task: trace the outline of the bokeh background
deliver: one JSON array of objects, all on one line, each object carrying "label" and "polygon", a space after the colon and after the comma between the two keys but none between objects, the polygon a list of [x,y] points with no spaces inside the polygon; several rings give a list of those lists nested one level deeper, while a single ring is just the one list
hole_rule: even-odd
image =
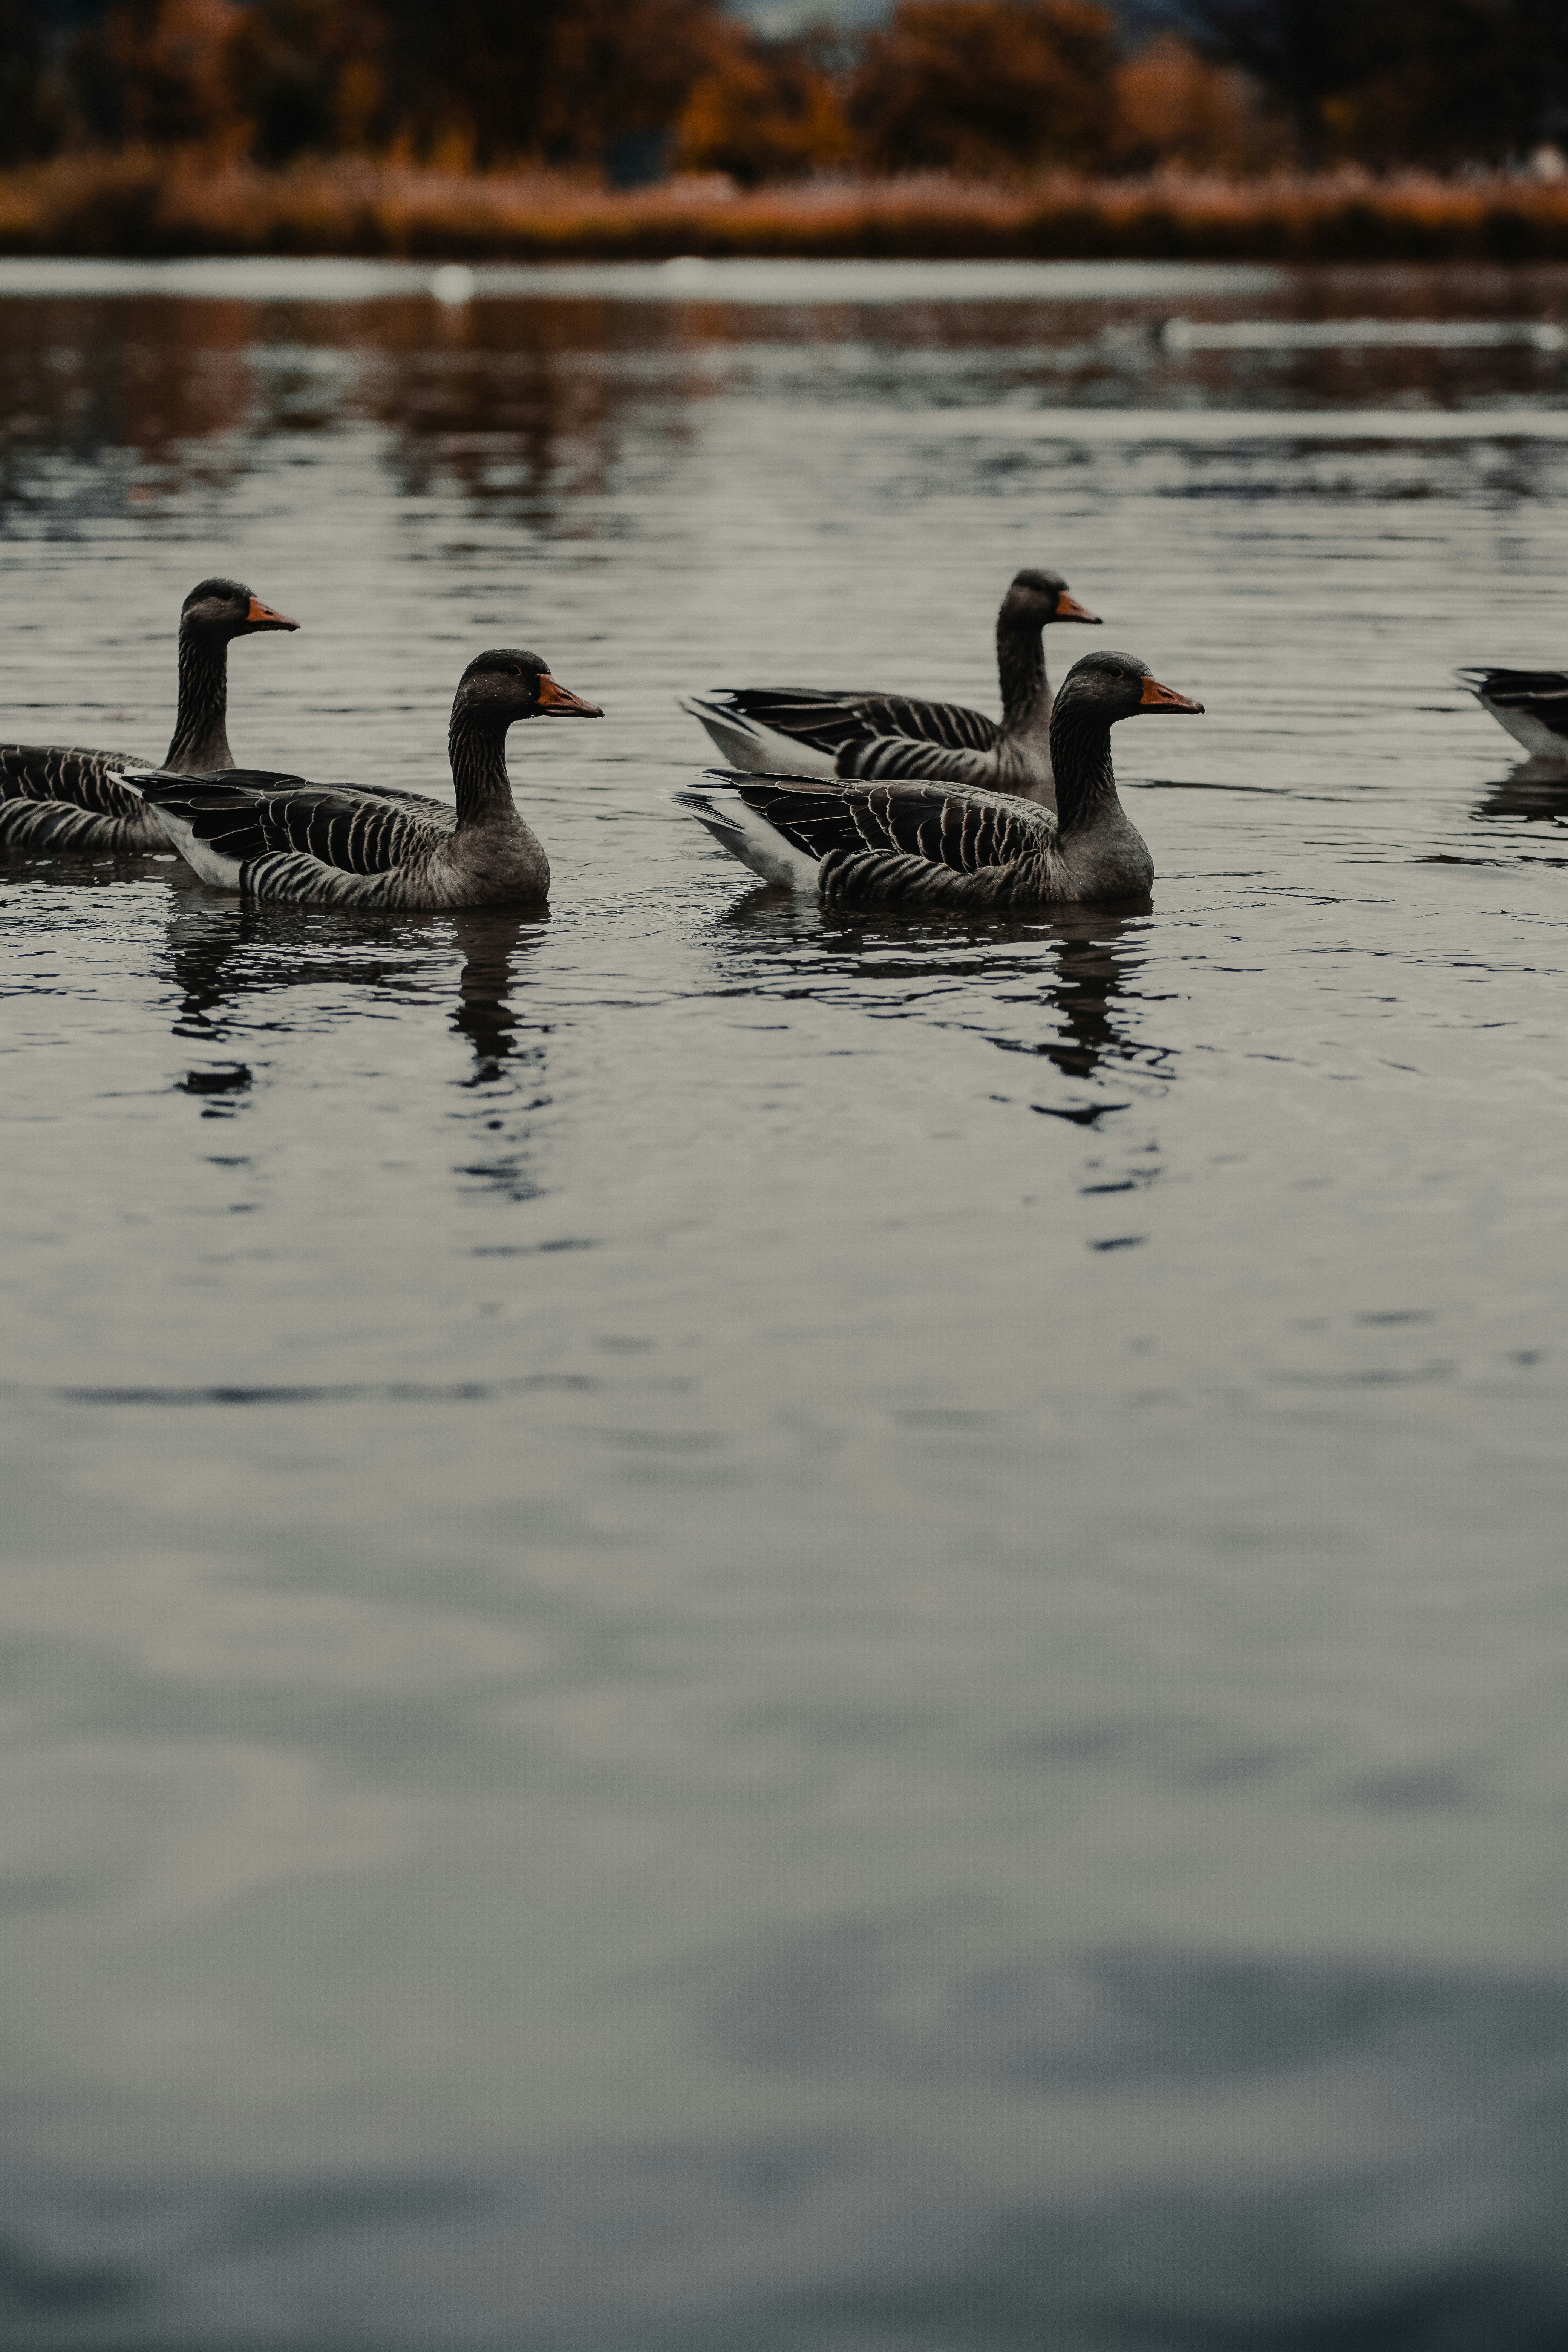
[{"label": "bokeh background", "polygon": [[733,10],[710,0],[3,0],[0,163],[14,164],[95,147],[198,145],[273,165],[312,154],[395,155],[465,169],[531,163],[636,183],[673,172],[727,173],[740,184],[825,172],[1005,173],[1053,166],[1114,173],[1165,163],[1245,174],[1291,163],[1452,168],[1517,163],[1559,138],[1568,119],[1568,9],[1555,0],[900,0],[895,7],[764,0]]}]

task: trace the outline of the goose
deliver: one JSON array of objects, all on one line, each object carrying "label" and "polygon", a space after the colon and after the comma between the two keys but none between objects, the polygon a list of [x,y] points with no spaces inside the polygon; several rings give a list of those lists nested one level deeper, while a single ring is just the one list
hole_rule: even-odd
[{"label": "goose", "polygon": [[817,891],[827,903],[931,908],[1013,908],[1146,898],[1154,875],[1150,852],[1118,801],[1110,753],[1110,728],[1121,719],[1145,714],[1200,713],[1204,706],[1159,683],[1138,657],[1104,651],[1075,664],[1056,699],[1050,735],[1059,815],[1013,795],[916,779],[868,782],[731,773],[720,785],[675,796],[737,858],[769,882]]},{"label": "goose", "polygon": [[514,723],[530,718],[602,718],[601,709],[556,683],[543,659],[527,652],[501,647],[479,655],[464,670],[451,710],[449,756],[456,806],[387,786],[314,783],[296,775],[239,769],[192,775],[167,769],[120,776],[156,813],[175,845],[203,881],[257,899],[388,908],[546,905],[551,874],[544,850],[514,808],[505,754],[506,733]]},{"label": "goose", "polygon": [[[74,747],[0,744],[0,845],[119,851],[167,850],[169,839],[154,814],[124,780],[128,771],[152,770],[153,761]],[[198,583],[184,599],[178,630],[178,712],[164,767],[182,772],[232,766],[226,725],[227,648],[233,638],[274,631],[295,631],[298,624],[262,602],[243,583],[214,576]]]},{"label": "goose", "polygon": [[1001,723],[966,707],[873,691],[748,688],[719,689],[682,700],[681,708],[699,719],[727,761],[744,770],[861,779],[919,776],[1015,793],[1054,807],[1049,736],[1052,698],[1045,666],[1042,632],[1052,622],[1100,625],[1055,571],[1024,570],[1016,574],[998,612],[995,638],[1004,717]]},{"label": "goose", "polygon": [[1460,668],[1455,674],[1489,713],[1533,757],[1561,765],[1568,764],[1568,670],[1531,670],[1475,667]]}]

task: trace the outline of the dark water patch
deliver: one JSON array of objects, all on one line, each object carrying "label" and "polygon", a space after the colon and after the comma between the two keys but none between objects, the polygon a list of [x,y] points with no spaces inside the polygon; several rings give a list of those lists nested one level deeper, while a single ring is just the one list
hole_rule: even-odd
[{"label": "dark water patch", "polygon": [[[151,2297],[152,2280],[133,2267],[54,2259],[12,2238],[0,2237],[0,2311],[19,2332],[32,2327],[57,2328],[94,2322],[125,2323],[126,2318]],[[26,2341],[21,2332],[12,2341]]]},{"label": "dark water patch", "polygon": [[99,1406],[151,1406],[166,1407],[329,1404],[385,1402],[401,1404],[479,1402],[542,1391],[582,1392],[594,1391],[600,1385],[592,1376],[535,1373],[508,1379],[441,1382],[404,1381],[290,1384],[259,1387],[216,1384],[202,1387],[60,1388],[50,1391],[26,1390],[17,1383],[8,1383],[6,1392],[14,1396],[51,1395],[67,1403]]},{"label": "dark water patch", "polygon": [[[1073,2083],[1275,2075],[1373,2055],[1419,2073],[1464,2076],[1500,2096],[1509,2070],[1524,2069],[1531,2102],[1552,2109],[1568,2092],[1568,1990],[1563,1984],[1415,1976],[1355,1963],[1138,1949],[1109,1951],[1058,1963],[968,1971],[945,1983],[921,1983],[921,1958],[888,1932],[848,1927],[804,1942],[760,1969],[714,2006],[710,2022],[728,2051],[750,2066],[906,2081],[998,2082],[1020,2095]],[[905,2022],[918,1984],[927,2021],[917,2028]],[[1072,1751],[1080,1762],[1105,1751],[1092,1742]]]}]

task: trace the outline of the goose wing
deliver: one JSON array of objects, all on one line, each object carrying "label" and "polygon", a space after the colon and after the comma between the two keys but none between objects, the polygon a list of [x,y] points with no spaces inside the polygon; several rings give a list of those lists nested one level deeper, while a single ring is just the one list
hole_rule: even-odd
[{"label": "goose wing", "polygon": [[341,873],[380,874],[403,865],[455,826],[455,811],[442,803],[409,793],[361,785],[321,785],[275,772],[235,770],[186,777],[163,769],[135,779],[135,786],[146,801],[219,859],[238,865],[279,852],[300,852]]},{"label": "goose wing", "polygon": [[1001,731],[996,721],[965,707],[884,692],[796,689],[763,690],[745,689],[734,698],[763,724],[837,753],[868,740],[897,739],[952,750],[984,751],[993,749]]},{"label": "goose wing", "polygon": [[877,853],[920,859],[958,874],[972,875],[1043,853],[1057,833],[1055,817],[1037,804],[1009,795],[979,789],[955,790],[924,779],[861,783],[732,773],[726,778],[742,802],[796,850],[819,860],[835,853]]},{"label": "goose wing", "polygon": [[846,745],[834,762],[838,776],[864,780],[920,778],[982,791],[991,788],[995,777],[994,754],[970,747],[946,746],[904,735],[879,733]]},{"label": "goose wing", "polygon": [[138,795],[120,780],[119,771],[140,773],[148,764],[134,756],[63,746],[51,747],[8,744],[0,746],[0,798],[49,802],[77,808],[97,817],[140,819],[143,812]]},{"label": "goose wing", "polygon": [[920,754],[927,749],[983,754],[995,749],[1000,726],[983,713],[959,706],[879,691],[744,688],[721,689],[691,698],[683,706],[705,725],[716,742],[733,759],[753,758],[760,752],[767,763],[802,753],[813,753],[823,765],[814,772],[861,772],[850,761],[859,747],[885,738],[906,745],[903,773],[928,773]]}]

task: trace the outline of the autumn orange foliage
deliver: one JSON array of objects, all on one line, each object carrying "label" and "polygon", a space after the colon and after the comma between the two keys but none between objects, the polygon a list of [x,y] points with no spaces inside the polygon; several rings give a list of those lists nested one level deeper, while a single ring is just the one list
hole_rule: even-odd
[{"label": "autumn orange foliage", "polygon": [[[88,217],[110,184],[123,187],[121,242],[162,249],[178,218],[188,245],[226,245],[226,194],[244,181],[258,223],[241,243],[311,243],[318,212],[356,250],[385,249],[448,218],[481,242],[552,243],[567,211],[611,244],[656,236],[651,222],[681,220],[689,193],[594,213],[587,184],[630,187],[674,171],[740,193],[732,235],[774,240],[773,220],[796,219],[799,237],[831,240],[850,216],[876,241],[1058,240],[1075,218],[1086,249],[1224,244],[1226,207],[1194,187],[1280,171],[1305,156],[1362,156],[1392,172],[1404,157],[1516,163],[1568,113],[1568,51],[1547,38],[1563,0],[1184,0],[1200,47],[1170,34],[1129,55],[1105,0],[899,0],[882,26],[856,38],[826,29],[765,40],[713,0],[111,0],[65,53],[37,38],[35,0],[0,0],[0,159],[20,167],[54,155],[53,176],[16,181],[9,199],[16,223],[58,215],[68,237],[76,189]],[[1242,208],[1258,249],[1361,237],[1367,250],[1419,244],[1426,196],[1347,194],[1348,183],[1320,178],[1273,182]],[[1444,198],[1445,236],[1473,236],[1474,205]],[[1536,222],[1556,199],[1519,194],[1506,216]],[[575,194],[536,198],[541,172],[575,175]],[[911,175],[946,174],[942,198],[909,197]],[[769,213],[761,192],[780,182],[801,189]],[[490,194],[477,194],[479,173],[500,174]],[[702,237],[727,239],[703,215]]]},{"label": "autumn orange foliage", "polygon": [[1114,158],[1120,166],[1147,170],[1162,163],[1242,174],[1266,170],[1278,158],[1278,133],[1264,118],[1254,92],[1241,75],[1206,60],[1181,37],[1167,35],[1120,67],[1115,79]]},{"label": "autumn orange foliage", "polygon": [[724,26],[708,69],[693,86],[677,126],[673,153],[678,170],[725,173],[742,186],[847,166],[854,156],[855,142],[827,40],[819,35],[765,45],[736,26]]}]

